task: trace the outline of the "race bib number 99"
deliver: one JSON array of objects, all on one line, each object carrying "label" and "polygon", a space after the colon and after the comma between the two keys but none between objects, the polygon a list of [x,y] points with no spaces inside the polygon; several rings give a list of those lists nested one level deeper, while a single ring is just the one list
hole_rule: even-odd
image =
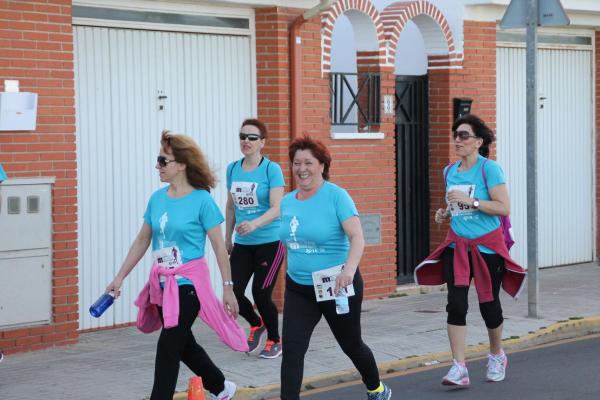
[{"label": "race bib number 99", "polygon": [[239,182],[237,181],[232,183],[231,190],[235,204],[238,209],[246,209],[251,208],[258,207],[258,200],[257,193],[258,183],[254,182]]},{"label": "race bib number 99", "polygon": [[[476,210],[469,206],[469,205],[458,202],[454,203],[449,203],[450,211],[453,217],[464,214],[468,214],[473,212]],[[449,191],[457,190],[467,194],[470,198],[474,198],[475,189],[475,185],[455,185],[448,188],[448,192]]]}]

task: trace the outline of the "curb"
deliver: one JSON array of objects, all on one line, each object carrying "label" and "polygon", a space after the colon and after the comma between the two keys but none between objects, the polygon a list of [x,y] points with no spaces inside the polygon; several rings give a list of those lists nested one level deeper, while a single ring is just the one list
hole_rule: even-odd
[{"label": "curb", "polygon": [[[559,321],[549,326],[545,327],[521,337],[511,337],[503,340],[503,348],[507,350],[518,350],[534,346],[596,333],[600,333],[600,316],[586,318],[573,317],[565,321]],[[433,365],[451,361],[452,357],[450,351],[417,356],[410,356],[403,359],[389,361],[378,363],[378,367],[381,375],[408,370],[429,365]],[[358,372],[353,368],[309,377],[303,380],[303,391],[309,390],[360,379]],[[272,384],[254,388],[238,388],[234,400],[263,400],[275,398],[279,395],[280,384]],[[466,347],[466,359],[482,357],[488,353],[488,344],[479,344]],[[172,398],[175,400],[187,400],[187,392],[179,392]]]}]

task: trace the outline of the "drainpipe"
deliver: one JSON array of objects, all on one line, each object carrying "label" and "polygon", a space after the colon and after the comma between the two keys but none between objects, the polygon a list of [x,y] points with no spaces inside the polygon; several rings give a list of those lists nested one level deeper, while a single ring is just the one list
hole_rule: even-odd
[{"label": "drainpipe", "polygon": [[291,120],[290,139],[292,140],[299,135],[302,129],[303,114],[302,105],[302,54],[300,30],[301,26],[307,21],[327,9],[333,4],[334,0],[320,0],[320,3],[296,18],[291,24],[289,41],[290,45],[290,73],[291,81],[290,85],[291,95]]}]

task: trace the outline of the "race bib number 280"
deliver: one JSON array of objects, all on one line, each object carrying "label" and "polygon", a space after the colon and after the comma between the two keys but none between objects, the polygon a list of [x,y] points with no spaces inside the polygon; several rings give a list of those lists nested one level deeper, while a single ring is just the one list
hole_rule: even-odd
[{"label": "race bib number 280", "polygon": [[257,193],[258,183],[254,182],[241,182],[237,181],[232,183],[231,189],[231,193],[235,202],[235,206],[239,209],[244,209],[253,208],[258,206],[258,200]]}]

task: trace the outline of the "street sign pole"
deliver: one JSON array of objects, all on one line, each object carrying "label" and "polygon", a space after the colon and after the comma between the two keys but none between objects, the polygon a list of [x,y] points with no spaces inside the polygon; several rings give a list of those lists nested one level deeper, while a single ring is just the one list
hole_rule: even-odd
[{"label": "street sign pole", "polygon": [[533,318],[538,318],[538,302],[539,292],[538,269],[538,235],[537,190],[537,112],[538,108],[537,91],[537,46],[538,0],[528,0],[527,9],[526,50],[526,157],[527,183],[527,256],[528,278],[528,317]]}]

